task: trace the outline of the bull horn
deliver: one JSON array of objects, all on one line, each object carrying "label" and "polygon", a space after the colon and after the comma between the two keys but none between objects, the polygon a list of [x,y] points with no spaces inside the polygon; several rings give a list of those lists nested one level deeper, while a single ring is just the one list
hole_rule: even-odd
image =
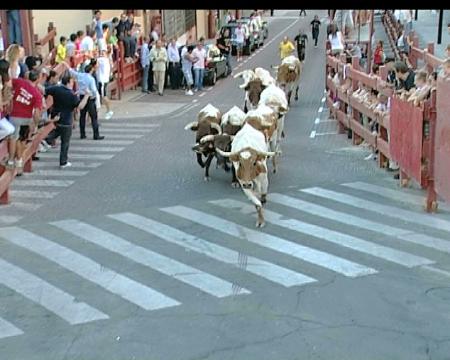
[{"label": "bull horn", "polygon": [[243,70],[242,72],[240,72],[237,74],[232,77],[235,78],[235,79],[242,76],[244,72]]},{"label": "bull horn", "polygon": [[214,150],[220,155],[224,157],[229,157],[235,154],[236,153],[222,151],[221,149],[217,148]]},{"label": "bull horn", "polygon": [[203,144],[206,142],[210,141],[214,141],[215,135],[205,135],[207,136],[203,136],[200,140],[200,143]]},{"label": "bull horn", "polygon": [[212,128],[217,130],[219,135],[222,134],[222,129],[219,125],[215,123],[211,123],[211,128]]},{"label": "bull horn", "polygon": [[270,156],[275,156],[276,154],[276,152],[258,151],[257,154],[261,156],[272,157]]},{"label": "bull horn", "polygon": [[198,121],[194,121],[188,124],[184,127],[184,130],[188,130],[193,128],[191,127],[198,126]]}]

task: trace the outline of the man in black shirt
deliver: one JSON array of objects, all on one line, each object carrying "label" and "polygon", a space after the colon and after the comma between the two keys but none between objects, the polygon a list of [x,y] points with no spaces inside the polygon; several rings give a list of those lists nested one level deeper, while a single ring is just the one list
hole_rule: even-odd
[{"label": "man in black shirt", "polygon": [[223,33],[221,37],[217,39],[217,46],[220,50],[221,54],[225,57],[226,61],[227,69],[227,76],[232,73],[232,69],[230,61],[231,56],[231,46],[230,33],[228,28],[226,28]]},{"label": "man in black shirt", "polygon": [[294,39],[296,42],[297,51],[298,57],[300,61],[304,61],[305,59],[306,43],[308,40],[308,38],[306,34],[304,34],[303,29],[302,31],[301,28],[299,33]]},{"label": "man in black shirt", "polygon": [[316,49],[319,35],[319,31],[321,23],[319,19],[318,15],[315,15],[314,19],[311,23],[312,35],[313,40],[314,38],[315,44]]},{"label": "man in black shirt", "polygon": [[394,65],[394,69],[397,80],[397,85],[395,90],[400,91],[404,90],[408,92],[413,88],[415,87],[415,74],[413,70],[409,69],[405,62],[399,61],[397,61]]},{"label": "man in black shirt", "polygon": [[60,169],[70,167],[71,163],[67,161],[68,157],[68,152],[72,130],[73,113],[76,108],[81,109],[85,107],[90,96],[84,96],[82,102],[73,92],[74,79],[70,72],[66,70],[61,79],[62,85],[51,86],[45,89],[46,96],[50,95],[53,98],[52,119],[59,115],[59,120],[56,125],[56,129],[50,133],[46,140],[47,143],[53,142],[57,137],[61,137],[60,164]]}]

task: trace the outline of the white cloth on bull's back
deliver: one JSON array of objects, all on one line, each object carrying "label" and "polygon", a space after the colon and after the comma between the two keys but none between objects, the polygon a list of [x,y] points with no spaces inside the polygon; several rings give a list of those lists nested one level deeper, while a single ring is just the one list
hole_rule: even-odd
[{"label": "white cloth on bull's back", "polygon": [[256,77],[260,79],[262,82],[264,86],[268,86],[272,84],[276,84],[276,80],[271,76],[270,72],[265,69],[258,67],[254,69],[254,72]]},{"label": "white cloth on bull's back", "polygon": [[207,104],[206,106],[199,111],[198,118],[200,120],[206,117],[216,117],[218,118],[220,114],[220,110],[210,104]]},{"label": "white cloth on bull's back", "polygon": [[235,106],[234,105],[231,109],[222,116],[221,125],[224,126],[229,123],[230,124],[234,126],[242,126],[244,122],[246,115],[239,107]]},{"label": "white cloth on bull's back", "polygon": [[250,125],[246,123],[242,128],[235,136],[232,142],[231,152],[238,152],[246,148],[250,148],[259,151],[264,152],[268,151],[268,147],[265,140],[263,133],[255,129]]},{"label": "white cloth on bull's back", "polygon": [[275,85],[271,85],[264,89],[261,94],[260,97],[259,105],[260,104],[266,105],[270,107],[272,105],[283,107],[288,110],[288,105],[287,98],[285,93],[282,89]]}]

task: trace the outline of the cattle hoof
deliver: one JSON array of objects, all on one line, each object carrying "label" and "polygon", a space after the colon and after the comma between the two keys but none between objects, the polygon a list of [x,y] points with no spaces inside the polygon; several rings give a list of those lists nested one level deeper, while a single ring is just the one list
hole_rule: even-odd
[{"label": "cattle hoof", "polygon": [[267,202],[267,200],[266,195],[262,195],[261,198],[261,200],[260,200],[262,204],[266,204]]},{"label": "cattle hoof", "polygon": [[227,166],[224,167],[225,172],[230,172],[231,169]]},{"label": "cattle hoof", "polygon": [[205,182],[209,182],[211,178],[209,176],[205,176],[204,179]]},{"label": "cattle hoof", "polygon": [[275,167],[273,170],[274,175],[277,171],[277,169]]},{"label": "cattle hoof", "polygon": [[285,138],[285,134],[284,131],[282,131],[281,136],[283,138]]},{"label": "cattle hoof", "polygon": [[265,226],[265,222],[263,220],[262,222],[258,221],[256,223],[256,227],[259,228],[263,228]]},{"label": "cattle hoof", "polygon": [[237,182],[233,182],[232,181],[231,186],[236,189],[237,188],[239,188],[239,183]]},{"label": "cattle hoof", "polygon": [[298,96],[295,96],[295,101],[298,101]]}]

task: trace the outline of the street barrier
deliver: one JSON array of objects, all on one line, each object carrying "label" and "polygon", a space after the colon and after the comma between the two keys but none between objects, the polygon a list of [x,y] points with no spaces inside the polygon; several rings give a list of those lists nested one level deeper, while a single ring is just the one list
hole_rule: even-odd
[{"label": "street barrier", "polygon": [[[354,57],[350,65],[344,54],[337,58],[328,54],[326,64],[327,73],[331,68],[339,74],[338,84],[327,76],[326,83],[327,94],[326,101],[331,116],[337,120],[340,134],[347,130],[351,136],[353,144],[357,145],[364,141],[378,151],[378,165],[386,168],[391,160],[397,162],[400,168],[400,186],[406,186],[411,177],[427,191],[425,207],[428,212],[437,210],[437,195],[450,202],[450,131],[450,120],[448,116],[450,109],[450,82],[439,78],[437,89],[432,91],[429,99],[419,106],[393,96],[393,89],[386,84],[387,67],[381,66],[379,76],[369,75],[360,70],[358,58]],[[390,98],[390,113],[383,115],[374,112],[373,107],[364,102],[358,100],[351,94],[362,85],[369,91],[375,90]],[[444,61],[433,55],[433,47],[431,43],[425,51],[412,46],[411,51],[416,60],[422,60],[429,71],[433,70]],[[378,122],[378,130],[375,134],[361,121],[362,115]]]},{"label": "street barrier", "polygon": [[[37,134],[33,137],[31,141],[26,148],[23,155],[24,167],[24,172],[32,172],[32,158],[37,152],[39,145],[47,136],[54,128],[54,124],[55,123],[51,122],[40,128]],[[12,182],[17,174],[17,169],[8,170],[4,166],[0,165],[0,204],[4,205],[10,203],[9,192],[9,187]],[[0,144],[0,160],[8,157],[7,141],[3,141]]]}]

